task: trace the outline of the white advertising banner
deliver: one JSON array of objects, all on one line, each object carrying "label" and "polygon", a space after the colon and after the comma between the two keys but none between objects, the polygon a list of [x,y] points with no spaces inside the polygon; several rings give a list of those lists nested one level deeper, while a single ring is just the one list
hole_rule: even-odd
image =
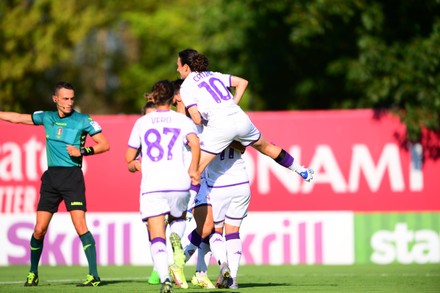
[{"label": "white advertising banner", "polygon": [[[251,212],[243,222],[240,234],[243,244],[241,264],[354,264],[354,217],[352,212]],[[97,257],[100,265],[152,265],[150,253],[147,230],[140,220],[138,213],[87,213],[89,228],[95,238],[97,245]],[[40,265],[86,265],[87,263],[79,238],[76,234],[68,213],[55,214],[45,239]],[[0,265],[9,265],[28,264],[30,257],[29,241],[33,230],[35,218],[35,214],[2,214],[0,218]],[[190,221],[187,226],[187,234],[194,228],[194,221]],[[183,244],[187,244],[187,236],[182,239]],[[195,257],[190,263],[195,263]]]}]

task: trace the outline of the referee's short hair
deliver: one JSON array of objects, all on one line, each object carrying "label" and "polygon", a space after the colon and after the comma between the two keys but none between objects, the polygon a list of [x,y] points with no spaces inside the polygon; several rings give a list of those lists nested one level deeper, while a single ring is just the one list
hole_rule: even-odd
[{"label": "referee's short hair", "polygon": [[59,89],[63,88],[71,90],[74,90],[74,88],[72,84],[68,82],[64,81],[61,81],[57,82],[54,88],[54,90],[53,94],[56,95]]}]

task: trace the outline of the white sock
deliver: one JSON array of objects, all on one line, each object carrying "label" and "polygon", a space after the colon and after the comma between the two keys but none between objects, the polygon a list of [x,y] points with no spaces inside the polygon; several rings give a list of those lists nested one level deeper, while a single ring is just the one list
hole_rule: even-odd
[{"label": "white sock", "polygon": [[176,233],[181,239],[183,236],[185,231],[186,225],[186,221],[182,219],[178,219],[180,220],[174,220],[174,221],[170,223],[170,233]]},{"label": "white sock", "polygon": [[293,170],[294,171],[299,174],[300,173],[306,171],[306,168],[300,165],[295,161],[294,161],[290,167],[289,165],[289,169]]},{"label": "white sock", "polygon": [[223,263],[223,262],[227,262],[226,249],[225,243],[223,237],[224,236],[219,233],[215,232],[216,233],[211,234],[209,241],[211,250],[216,260],[219,265]]},{"label": "white sock", "polygon": [[303,166],[299,165],[293,157],[287,152],[286,152],[283,148],[277,158],[274,158],[275,161],[279,164],[296,172],[296,173],[300,173],[306,170]]},{"label": "white sock", "polygon": [[170,279],[169,273],[168,270],[168,257],[167,248],[166,244],[165,239],[157,237],[151,241],[151,246],[150,248],[154,266],[157,270],[158,274],[160,278],[162,284],[167,278]]},{"label": "white sock", "polygon": [[209,244],[206,243],[206,244],[209,248],[209,250],[205,255],[204,262],[207,266],[206,271],[208,270],[208,267],[211,261],[212,255],[212,253],[210,249]]},{"label": "white sock", "polygon": [[240,238],[239,237],[239,233],[231,233],[233,234],[226,235],[226,245],[228,264],[231,272],[231,276],[232,278],[236,278],[239,266],[242,253],[242,243]]}]

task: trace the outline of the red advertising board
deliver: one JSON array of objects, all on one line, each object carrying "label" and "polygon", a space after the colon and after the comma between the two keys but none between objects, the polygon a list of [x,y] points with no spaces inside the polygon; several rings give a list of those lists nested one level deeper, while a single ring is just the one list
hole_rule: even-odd
[{"label": "red advertising board", "polygon": [[[334,111],[310,111],[256,112],[248,114],[266,139],[287,150],[303,165],[313,167],[316,171],[315,180],[311,183],[303,182],[298,175],[278,165],[272,160],[250,148],[245,152],[251,183],[252,197],[250,211],[336,211],[345,210],[361,212],[384,211],[440,211],[440,182],[437,177],[440,172],[439,148],[440,144],[437,135],[430,135],[430,140],[424,140],[421,146],[416,145],[409,148],[405,140],[405,128],[396,117],[386,113],[377,118],[373,110],[338,110]],[[112,149],[106,153],[85,158],[84,172],[86,180],[88,208],[94,212],[138,212],[140,174],[128,173],[124,158],[129,134],[137,116],[124,115],[98,116],[92,117],[100,123]],[[25,213],[34,211],[38,196],[40,177],[45,168],[45,140],[43,127],[12,124],[0,121],[0,213]]]}]

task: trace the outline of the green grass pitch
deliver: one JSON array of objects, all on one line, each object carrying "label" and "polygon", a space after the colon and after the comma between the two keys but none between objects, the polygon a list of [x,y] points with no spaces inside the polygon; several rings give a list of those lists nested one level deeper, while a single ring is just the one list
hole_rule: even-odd
[{"label": "green grass pitch", "polygon": [[[440,264],[431,264],[429,265],[388,265],[384,266],[374,265],[330,266],[307,265],[273,266],[262,265],[254,266],[247,265],[240,267],[238,276],[239,290],[221,289],[213,289],[217,292],[347,292],[440,292]],[[41,266],[39,270],[40,283],[38,287],[28,288],[23,286],[28,270],[28,266],[8,266],[0,268],[0,292],[76,292],[80,291],[121,292],[160,292],[160,285],[149,285],[146,281],[152,267],[136,266],[103,266],[99,268],[103,286],[95,288],[76,288],[76,284],[84,280],[87,271],[87,267],[69,266]],[[189,282],[190,289],[185,290],[175,287],[173,292],[199,292],[214,291],[194,288]],[[218,273],[218,267],[211,265],[209,271],[209,276],[214,283]],[[194,266],[185,267],[185,273],[189,281],[194,270]]]}]

